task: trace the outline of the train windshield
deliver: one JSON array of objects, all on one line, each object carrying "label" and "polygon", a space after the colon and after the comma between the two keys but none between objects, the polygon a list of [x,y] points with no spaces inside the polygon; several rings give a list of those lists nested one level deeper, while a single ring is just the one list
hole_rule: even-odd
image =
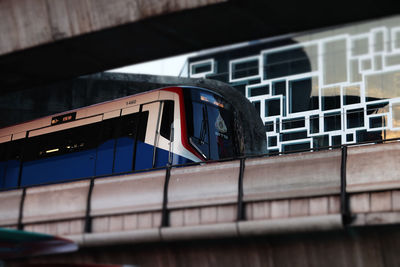
[{"label": "train windshield", "polygon": [[190,101],[186,101],[187,121],[188,136],[190,144],[206,159],[211,159],[213,160],[232,157],[234,156],[233,125],[233,112],[231,106],[219,96],[209,92],[195,89],[192,89],[190,93],[191,98]]}]

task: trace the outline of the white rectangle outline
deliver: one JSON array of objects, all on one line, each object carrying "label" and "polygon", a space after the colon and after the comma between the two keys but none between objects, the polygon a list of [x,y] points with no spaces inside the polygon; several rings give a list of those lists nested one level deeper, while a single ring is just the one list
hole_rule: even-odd
[{"label": "white rectangle outline", "polygon": [[[231,83],[235,82],[251,80],[252,79],[261,78],[260,75],[260,70],[262,69],[262,65],[261,60],[259,55],[255,55],[257,56],[253,56],[245,57],[229,61],[229,82]],[[239,63],[248,61],[252,61],[253,60],[258,60],[258,75],[248,76],[241,78],[233,79],[233,65]]]},{"label": "white rectangle outline", "polygon": [[[207,59],[190,63],[189,66],[189,74],[191,78],[204,78],[209,74],[214,74],[215,68],[215,59],[213,58],[209,58],[211,59]],[[205,63],[210,63],[211,67],[211,70],[207,72],[197,73],[196,74],[192,73],[192,66],[195,65],[199,64],[203,64]]]}]

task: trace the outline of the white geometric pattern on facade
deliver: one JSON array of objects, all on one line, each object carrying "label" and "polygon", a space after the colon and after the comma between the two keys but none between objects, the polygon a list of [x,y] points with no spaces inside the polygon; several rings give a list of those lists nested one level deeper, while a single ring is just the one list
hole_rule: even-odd
[{"label": "white geometric pattern on facade", "polygon": [[[189,65],[190,75],[190,77],[195,78],[203,78],[207,75],[209,74],[213,74],[215,70],[215,63],[214,59],[210,58],[212,59],[201,60],[203,61],[198,61]],[[204,67],[210,66],[210,70],[203,71],[201,72],[196,72],[195,69],[197,67]]]},{"label": "white geometric pattern on facade", "polygon": [[[263,50],[258,54],[241,58],[229,60],[229,82],[233,84],[254,80],[260,80],[255,84],[246,85],[245,93],[250,101],[259,103],[261,117],[264,123],[272,123],[271,129],[265,133],[269,141],[268,148],[283,151],[285,146],[293,144],[308,143],[310,148],[314,148],[313,137],[327,136],[329,146],[336,144],[349,144],[357,142],[357,132],[364,130],[371,132],[381,131],[382,138],[388,138],[400,136],[400,26],[389,29],[385,27],[378,27],[361,34],[342,34],[311,41]],[[268,56],[278,52],[301,51],[305,54],[310,66],[308,70],[283,76],[268,78]],[[306,80],[311,82],[310,102],[313,96],[317,108],[309,110],[292,111],[294,102],[293,83]],[[192,73],[193,66],[206,63],[205,61],[191,62],[190,67],[190,77],[206,77],[210,74],[219,73],[214,66],[216,62],[209,58],[207,62],[212,64],[212,71],[201,73]],[[328,120],[340,119],[340,129],[325,129]],[[294,128],[286,129],[282,123],[286,120],[305,120],[301,122]],[[276,82],[284,82],[284,94],[274,94],[273,87]],[[264,86],[268,86],[268,93],[253,96],[251,91]],[[269,104],[279,104],[280,110],[271,115],[266,113]],[[300,133],[299,137],[292,140],[282,140],[282,134]],[[352,115],[360,115],[360,125],[348,125]],[[324,109],[327,101],[335,101],[338,95],[336,106],[331,109]],[[375,112],[366,112],[373,105],[379,105]],[[247,64],[258,69],[248,69],[242,68]],[[353,103],[344,103],[348,97],[352,98]],[[287,64],[296,59],[290,58]],[[367,97],[376,97],[367,101]],[[277,64],[285,64],[284,60]],[[315,124],[312,129],[311,123]]]}]

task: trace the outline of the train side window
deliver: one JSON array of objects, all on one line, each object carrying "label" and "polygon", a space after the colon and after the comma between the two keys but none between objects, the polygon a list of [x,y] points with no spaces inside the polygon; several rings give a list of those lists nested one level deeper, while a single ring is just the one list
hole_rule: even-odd
[{"label": "train side window", "polygon": [[98,145],[97,148],[95,176],[111,174],[113,172],[114,160],[115,152],[114,154],[115,145],[116,141],[115,134],[118,123],[120,120],[119,116],[118,118],[109,119],[101,122],[101,125]]},{"label": "train side window", "polygon": [[137,136],[137,140],[141,142],[145,142],[146,133],[148,121],[149,113],[149,111],[145,111],[140,113],[140,118],[139,123]]},{"label": "train side window", "polygon": [[140,113],[138,125],[138,129],[137,133],[135,150],[134,163],[134,170],[141,170],[151,168],[152,164],[153,156],[153,151],[154,147],[146,143],[145,144],[146,136],[152,134],[147,132],[148,122],[150,116],[149,111],[144,111]]},{"label": "train side window", "polygon": [[28,149],[24,156],[24,162],[21,183],[22,186],[37,184],[75,179],[93,176],[95,171],[96,151],[100,123],[87,125],[35,137],[28,138]]},{"label": "train side window", "polygon": [[161,124],[160,131],[160,135],[168,140],[170,140],[171,136],[171,126],[173,122],[174,118],[174,102],[169,100],[164,102],[162,114]]},{"label": "train side window", "polygon": [[28,148],[24,156],[25,161],[39,160],[40,159],[53,157],[95,148],[97,144],[100,123],[83,126],[43,135],[42,136],[32,137],[28,139]]},{"label": "train side window", "polygon": [[141,136],[139,132],[142,127],[139,122],[140,118],[140,113],[134,113],[121,117],[118,121],[116,139],[115,154],[113,172],[116,173],[132,171],[134,167],[134,152],[136,149],[136,142],[137,138]]},{"label": "train side window", "polygon": [[136,113],[132,114],[121,117],[120,123],[119,125],[120,129],[118,135],[118,137],[131,137],[135,139],[138,126],[138,122],[140,114],[141,113]]}]

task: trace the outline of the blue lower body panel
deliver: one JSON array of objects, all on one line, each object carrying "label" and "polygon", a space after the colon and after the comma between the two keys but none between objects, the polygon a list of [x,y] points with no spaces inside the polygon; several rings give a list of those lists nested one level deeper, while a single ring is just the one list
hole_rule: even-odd
[{"label": "blue lower body panel", "polygon": [[[27,186],[48,183],[52,183],[108,174],[132,171],[133,160],[135,148],[135,142],[134,138],[124,137],[116,140],[109,140],[102,144],[97,149],[93,149],[61,155],[23,163],[20,186]],[[19,176],[20,162],[16,160],[12,160],[4,162],[0,162],[0,189],[4,189],[15,188],[19,186],[18,182]],[[153,158],[154,146],[145,143],[137,140],[137,150],[134,167],[136,171],[153,168]],[[155,167],[165,167],[169,161],[169,152],[160,148],[156,148]],[[189,163],[193,161],[173,153],[173,165]]]},{"label": "blue lower body panel", "polygon": [[114,168],[113,172],[116,173],[132,171],[133,159],[135,144],[135,139],[127,137],[123,137],[117,139],[115,155]]},{"label": "blue lower body panel", "polygon": [[99,146],[97,150],[96,166],[95,173],[96,176],[111,174],[113,169],[114,151],[115,140],[110,140],[100,145]]},{"label": "blue lower body panel", "polygon": [[137,148],[135,164],[135,170],[138,170],[149,169],[153,167],[152,165],[153,157],[153,152],[154,146],[146,144],[146,143],[139,141],[137,143]]},{"label": "blue lower body panel", "polygon": [[0,178],[1,176],[0,184],[0,188],[5,189],[12,188],[16,188],[18,185],[19,174],[20,162],[16,160],[8,160],[10,161],[2,162],[0,164]]},{"label": "blue lower body panel", "polygon": [[21,186],[25,186],[52,182],[56,182],[93,176],[95,169],[96,150],[92,150],[94,149],[72,153],[60,156],[56,156],[51,158],[42,159],[29,162],[25,162],[22,171]]}]

